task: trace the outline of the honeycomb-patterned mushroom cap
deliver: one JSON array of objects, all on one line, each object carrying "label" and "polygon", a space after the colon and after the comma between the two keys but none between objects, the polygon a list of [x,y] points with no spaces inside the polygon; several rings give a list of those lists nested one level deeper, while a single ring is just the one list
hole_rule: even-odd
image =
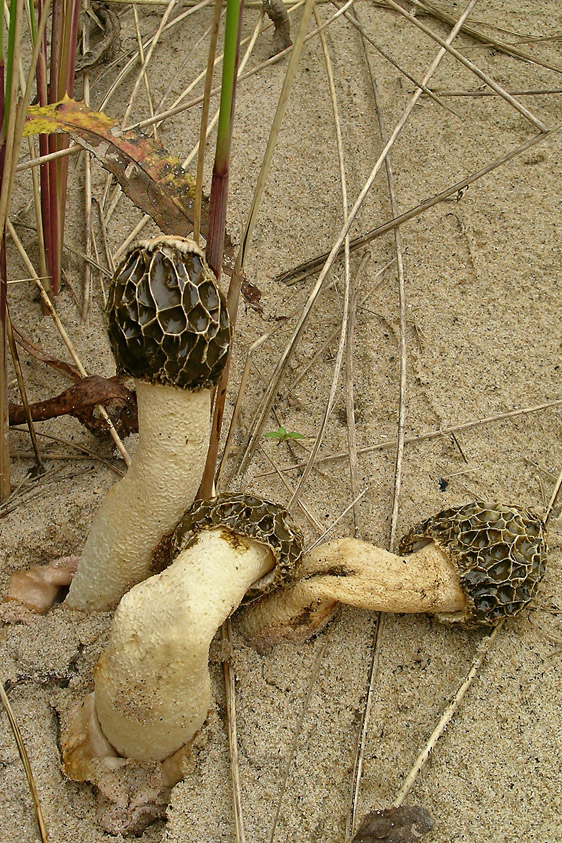
[{"label": "honeycomb-patterned mushroom cap", "polygon": [[199,246],[189,238],[161,236],[148,241],[141,241],[133,246],[114,274],[109,291],[107,309],[109,338],[120,372],[142,380],[198,390],[213,387],[219,380],[225,365],[231,336],[231,329],[225,300]]},{"label": "honeycomb-patterned mushroom cap", "polygon": [[409,553],[418,543],[431,540],[445,552],[458,569],[461,585],[467,598],[467,609],[463,615],[439,615],[440,620],[447,622],[460,622],[469,627],[481,625],[494,626],[503,619],[518,614],[531,600],[545,571],[547,548],[544,523],[537,515],[522,507],[477,501],[463,506],[447,509],[413,527],[400,543],[400,553]]},{"label": "honeycomb-patterned mushroom cap", "polygon": [[191,545],[200,531],[221,528],[225,529],[234,534],[253,539],[270,547],[276,561],[276,567],[247,591],[243,602],[247,603],[294,579],[294,570],[302,555],[303,549],[303,535],[285,508],[279,505],[250,494],[238,493],[223,493],[213,498],[196,501],[183,517],[176,529],[172,541],[173,557]]}]

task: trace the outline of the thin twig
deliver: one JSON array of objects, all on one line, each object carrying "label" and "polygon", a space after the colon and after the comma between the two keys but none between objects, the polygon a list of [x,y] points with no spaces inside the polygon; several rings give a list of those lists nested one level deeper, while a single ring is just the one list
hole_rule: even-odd
[{"label": "thin twig", "polygon": [[[405,444],[415,444],[425,441],[487,424],[536,412],[562,405],[562,398],[535,405],[494,415],[466,422],[456,425],[438,429],[414,436],[405,437]],[[358,448],[358,454],[368,453],[397,447],[397,439],[383,441],[374,445]],[[349,455],[346,451],[319,458],[317,464],[327,463],[343,459]],[[305,462],[281,469],[285,472],[303,469]],[[256,475],[256,479],[265,476],[271,472]]]},{"label": "thin twig", "polygon": [[368,675],[367,693],[362,713],[362,717],[355,754],[349,808],[347,820],[345,843],[351,840],[353,835],[362,774],[364,755],[367,737],[367,731],[369,723],[375,686],[378,676],[378,670],[380,650],[380,642],[382,637],[384,622],[384,616],[381,612],[376,614],[374,624],[374,628],[371,635],[371,656]]},{"label": "thin twig", "polygon": [[[344,263],[345,275],[340,334],[329,394],[322,420],[306,465],[300,477],[288,506],[290,508],[298,500],[301,490],[304,486],[313,468],[319,450],[323,441],[327,426],[334,404],[344,358],[350,298],[350,264],[349,233],[344,237]],[[320,36],[328,80],[336,134],[340,180],[341,184],[344,225],[347,218],[348,211],[347,188],[341,127],[333,72],[325,34],[322,30]],[[321,25],[319,14],[315,6],[314,10],[317,26]]]},{"label": "thin twig", "polygon": [[[237,731],[236,704],[236,678],[234,670],[230,667],[230,663],[227,658],[223,663],[228,721],[228,730],[230,757],[230,768],[231,772],[237,843],[245,843],[245,836],[243,820],[243,814],[241,798],[240,774]],[[231,620],[227,619],[221,628],[221,638],[231,649],[232,645]]]},{"label": "thin twig", "polygon": [[[494,160],[484,167],[422,202],[396,217],[351,240],[351,247],[352,251],[369,243],[408,221],[424,213],[430,208],[463,190],[470,185],[535,146],[543,142],[551,135],[562,130],[562,122],[545,133],[539,133],[504,155]],[[300,264],[274,278],[275,282],[289,283],[293,284],[303,280],[320,267],[329,259],[330,253],[326,252]]]},{"label": "thin twig", "polygon": [[548,131],[548,127],[528,109],[520,103],[492,78],[418,19],[403,8],[394,0],[384,0],[388,5],[420,29],[454,57],[501,96],[508,103],[541,131]]},{"label": "thin twig", "polygon": [[[301,20],[283,82],[265,151],[262,160],[259,174],[228,290],[227,304],[232,326],[235,326],[245,259],[250,242],[255,222],[265,187],[280,127],[304,43],[309,20],[314,6],[314,0],[306,0]],[[202,490],[208,489],[215,474],[217,457],[229,376],[230,360],[229,355],[223,374],[215,392],[215,403],[212,424],[212,430],[208,454],[201,486]],[[351,4],[355,0],[347,0]]]},{"label": "thin twig", "polygon": [[415,782],[416,778],[427,762],[433,749],[449,724],[466,693],[472,684],[482,664],[489,653],[503,625],[503,621],[500,621],[490,634],[481,641],[478,651],[473,660],[469,672],[442,716],[428,741],[405,780],[393,803],[396,808],[402,805]]},{"label": "thin twig", "polygon": [[[421,88],[426,96],[428,96],[440,106],[460,119],[462,119],[460,115],[440,100],[438,95],[432,90],[423,85],[418,81],[395,61],[390,54],[379,45],[360,23],[357,17],[350,12],[346,12],[345,17],[361,34],[365,40],[385,58],[388,62],[417,87]],[[331,0],[332,4],[338,8],[340,8],[336,0]]]},{"label": "thin twig", "polygon": [[[397,526],[403,462],[406,412],[407,369],[406,318],[406,303],[403,252],[400,228],[395,228],[394,237],[398,275],[398,294],[400,321],[399,338],[399,384],[397,440],[395,463],[395,473],[389,544],[389,552],[394,552]],[[362,40],[364,53],[370,77],[381,138],[383,145],[387,142],[387,132],[380,104],[378,88],[364,40]],[[393,216],[397,216],[398,211],[390,155],[385,158],[385,165],[391,209]],[[358,16],[358,11],[354,10],[354,14]]]},{"label": "thin twig", "polygon": [[274,843],[275,834],[281,810],[283,800],[287,787],[288,780],[295,754],[304,719],[309,703],[313,687],[316,680],[319,668],[327,647],[327,642],[324,641],[315,658],[312,666],[310,670],[310,676],[302,707],[292,740],[286,765],[280,789],[275,813],[269,838],[269,843]]},{"label": "thin twig", "polygon": [[48,836],[46,827],[32,770],[28,755],[21,732],[13,712],[2,682],[0,682],[0,697],[7,715],[24,769],[34,806],[36,818],[42,843],[48,843]]},{"label": "thin twig", "polygon": [[[22,244],[9,219],[7,219],[7,229],[38,289],[41,297],[41,301],[53,319],[63,341],[72,357],[77,368],[83,377],[87,377],[87,372],[83,366],[65,329],[42,283],[37,275],[31,262]],[[110,433],[128,468],[131,461],[127,451],[106,410],[102,405],[98,404],[96,408],[106,423]]]},{"label": "thin twig", "polygon": [[201,217],[201,212],[203,188],[203,176],[205,153],[205,146],[207,135],[210,100],[210,93],[212,86],[213,74],[219,25],[222,9],[222,0],[215,0],[214,12],[209,42],[207,68],[206,73],[203,105],[200,124],[200,130],[196,177],[196,191],[193,212],[194,217],[193,224],[193,238],[199,244]]}]

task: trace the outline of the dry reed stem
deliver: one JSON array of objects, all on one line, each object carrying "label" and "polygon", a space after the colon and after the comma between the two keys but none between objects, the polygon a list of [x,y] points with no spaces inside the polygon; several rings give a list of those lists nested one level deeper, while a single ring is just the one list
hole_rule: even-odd
[{"label": "dry reed stem", "polygon": [[22,763],[33,802],[38,827],[42,843],[48,843],[48,835],[31,766],[28,755],[21,732],[13,712],[2,682],[0,682],[0,698],[6,712]]},{"label": "dry reed stem", "polygon": [[[463,190],[472,184],[531,148],[543,142],[549,137],[562,129],[562,122],[553,127],[545,133],[539,133],[479,170],[470,174],[460,181],[429,198],[396,217],[351,240],[351,249],[355,250],[369,243],[408,221],[424,213],[432,207]],[[331,253],[323,253],[277,276],[273,281],[294,284],[303,280],[325,263]]]},{"label": "dry reed stem", "polygon": [[544,519],[546,524],[548,522],[551,516],[554,507],[562,486],[562,471],[561,471],[554,485],[553,491],[551,497],[547,506]]},{"label": "dry reed stem", "polygon": [[518,112],[539,129],[545,133],[549,128],[528,109],[520,103],[492,78],[428,27],[408,12],[394,0],[384,0],[388,5],[420,29],[454,57],[462,64],[495,91]]},{"label": "dry reed stem", "polygon": [[[562,405],[562,398],[550,401],[520,409],[494,415],[448,427],[438,429],[414,436],[406,437],[404,441],[406,445],[418,443],[443,436],[451,435],[462,430],[468,430],[483,425],[540,411]],[[397,440],[387,440],[376,444],[359,448],[357,453],[361,454],[396,447]],[[341,452],[318,459],[317,464],[323,464],[343,459],[348,456],[347,452]],[[284,472],[302,469],[306,463],[301,463],[281,469]],[[256,475],[256,479],[266,476],[272,472],[266,472]]]},{"label": "dry reed stem", "polygon": [[351,841],[354,831],[357,807],[361,782],[365,749],[375,686],[378,676],[379,659],[384,625],[384,614],[379,612],[375,615],[374,626],[371,636],[371,656],[368,675],[367,693],[365,700],[355,753],[350,794],[350,798],[346,828],[345,843]]},{"label": "dry reed stem", "polygon": [[[226,701],[228,716],[228,731],[230,758],[230,762],[235,820],[236,839],[237,843],[245,843],[245,837],[241,794],[236,711],[236,676],[227,658],[223,663],[223,669],[225,684]],[[222,641],[232,648],[232,637],[231,622],[228,618],[221,628]]]},{"label": "dry reed stem", "polygon": [[[133,11],[135,30],[137,41],[139,57],[142,64],[140,74],[142,76],[144,83],[150,115],[154,116],[154,110],[150,84],[147,72],[147,63],[145,59],[144,51],[137,8],[133,6]],[[157,132],[157,127],[153,126],[153,135],[155,139],[158,137]]]},{"label": "dry reed stem", "polygon": [[451,721],[462,700],[472,684],[482,664],[489,654],[503,625],[503,621],[500,621],[490,634],[481,641],[477,652],[473,659],[469,672],[457,691],[451,702],[446,709],[429,739],[406,778],[393,803],[394,808],[403,804],[417,777],[427,762],[433,749]]},{"label": "dry reed stem", "polygon": [[[494,91],[483,90],[465,91],[454,91],[440,90],[438,94],[442,97],[495,97],[500,96]],[[562,88],[553,88],[551,89],[528,89],[510,90],[509,93],[513,96],[530,96],[543,95],[562,94]]]},{"label": "dry reed stem", "polygon": [[10,316],[8,311],[6,320],[7,336],[12,358],[13,364],[26,417],[26,421],[35,457],[37,467],[40,471],[44,470],[43,459],[42,461],[34,424],[32,417],[24,378],[19,355],[12,328]]},{"label": "dry reed stem", "polygon": [[367,485],[339,514],[331,523],[327,528],[323,528],[323,531],[319,537],[311,544],[305,548],[305,553],[308,553],[324,541],[329,534],[346,515],[350,512],[366,493],[370,489]]},{"label": "dry reed stem", "polygon": [[[56,311],[23,246],[9,219],[7,225],[8,231],[26,267],[39,291],[43,304],[53,319],[61,337],[82,377],[86,377],[87,373],[81,362],[67,333]],[[102,405],[97,405],[96,408],[106,423],[110,433],[128,468],[131,461],[127,451],[106,410]]]},{"label": "dry reed stem", "polygon": [[[138,50],[131,51],[133,54],[119,73],[117,77],[112,83],[106,93],[100,105],[99,110],[103,112],[121,84],[133,69],[140,57]],[[187,18],[209,4],[212,0],[199,0],[199,2],[192,4],[190,8],[180,14],[166,25],[163,31],[166,32],[183,22]],[[143,48],[149,48],[154,37],[154,33],[143,42]],[[161,5],[166,5],[169,0],[165,0]],[[112,63],[117,64],[119,59]]]},{"label": "dry reed stem", "polygon": [[[91,157],[86,151],[84,157],[84,210],[85,244],[86,259],[84,265],[83,295],[81,313],[81,318],[85,320],[88,314],[91,297],[91,265],[89,261],[92,253],[92,191],[91,168]],[[83,75],[83,99],[86,106],[90,108],[90,73],[87,68]],[[82,45],[84,56],[88,51],[90,46],[89,37],[89,23],[86,19],[82,25]]]},{"label": "dry reed stem", "polygon": [[[399,507],[404,449],[406,410],[407,378],[406,313],[405,285],[402,241],[399,227],[393,231],[398,273],[398,290],[400,329],[399,345],[400,349],[399,378],[398,418],[393,497],[389,543],[389,551],[394,553]],[[372,698],[377,679],[379,658],[383,641],[384,621],[379,612],[372,644],[372,652],[365,703],[362,713],[355,758],[347,826],[347,835],[349,840],[353,833],[360,791],[367,732],[370,724],[370,714]],[[377,85],[364,39],[362,39],[364,54],[371,82],[382,144],[387,143],[387,131],[381,108]],[[385,167],[392,215],[397,216],[397,204],[390,155],[385,158]]]},{"label": "dry reed stem", "polygon": [[[298,31],[292,49],[264,154],[246,223],[243,232],[227,294],[227,305],[233,331],[235,327],[243,272],[246,254],[265,187],[279,131],[303,46],[306,39],[306,32],[314,5],[314,0],[306,0]],[[215,391],[215,400],[209,449],[200,489],[203,497],[214,478],[229,376],[230,352],[223,373]]]},{"label": "dry reed stem", "polygon": [[83,151],[82,147],[76,144],[74,144],[67,148],[59,151],[36,157],[21,163],[16,166],[16,172],[21,172],[29,169],[36,168],[49,161],[77,154]]},{"label": "dry reed stem", "polygon": [[[403,462],[406,414],[407,375],[406,310],[406,304],[403,250],[400,228],[395,228],[394,233],[394,239],[397,263],[398,277],[399,329],[399,387],[397,441],[395,463],[395,473],[389,544],[389,552],[394,552],[397,526]],[[362,39],[365,58],[371,82],[382,144],[386,144],[388,136],[383,115],[381,109],[378,88],[364,40]],[[385,158],[385,166],[391,210],[394,217],[398,212],[390,155]]]},{"label": "dry reed stem", "polygon": [[[261,453],[272,466],[276,474],[288,493],[291,499],[294,494],[294,490],[281,470],[265,448],[260,443],[259,448]],[[323,533],[324,527],[301,500],[297,500],[296,504],[299,508],[314,530],[318,533]]]},{"label": "dry reed stem", "polygon": [[[266,30],[260,30],[261,24],[263,20],[263,10],[262,10],[252,36],[243,40],[241,44],[248,44],[246,51],[239,65],[237,81],[239,81],[242,72],[252,54],[258,36]],[[145,214],[129,235],[125,239],[114,253],[113,258],[116,262],[128,247],[151,220],[150,214]],[[182,163],[182,168],[187,169],[197,154],[200,148],[199,140],[194,146],[191,151]],[[218,120],[220,109],[217,109],[211,120],[206,127],[205,140],[209,137]],[[194,212],[197,207],[197,197],[194,206]],[[194,233],[195,231],[195,213],[194,215]],[[199,183],[197,176],[196,188]],[[217,65],[217,59],[213,64]],[[199,203],[199,212],[201,207]],[[222,55],[218,58],[222,59]]]},{"label": "dry reed stem", "polygon": [[[328,399],[326,403],[322,420],[306,465],[297,483],[296,487],[288,505],[289,510],[298,499],[301,491],[305,485],[312,470],[319,450],[323,441],[327,426],[334,404],[344,358],[350,300],[350,262],[349,235],[345,235],[344,244],[344,284],[343,303],[338,345]],[[328,82],[336,135],[340,179],[342,194],[343,218],[345,224],[348,212],[347,184],[346,180],[344,154],[340,120],[332,66],[324,31],[319,31]],[[320,17],[315,6],[314,11],[317,26],[320,27]]]},{"label": "dry reed stem", "polygon": [[[88,448],[75,442],[63,438],[37,431],[36,435],[57,443],[65,445],[78,451],[85,456],[99,462],[116,474],[120,477],[124,476],[125,472],[120,467],[113,465],[110,461]],[[21,427],[15,426],[10,429],[16,432],[28,433],[27,429]]]},{"label": "dry reed stem", "polygon": [[288,780],[298,743],[298,739],[302,730],[304,719],[310,700],[313,687],[317,677],[321,662],[324,657],[327,646],[327,642],[325,640],[316,655],[310,670],[309,679],[302,707],[291,743],[286,765],[280,789],[275,813],[269,837],[269,843],[274,843],[275,834],[281,810],[283,800],[287,787]]},{"label": "dry reed stem", "polygon": [[[483,45],[524,60],[547,68],[558,73],[562,73],[562,67],[553,64],[522,50],[515,45],[504,42],[490,36],[486,35],[468,24],[464,24],[462,33],[471,37],[483,43]],[[451,15],[437,6],[425,0],[410,0],[414,5],[430,14],[434,17],[450,24],[454,19]],[[485,24],[484,25],[491,26],[491,24]]]},{"label": "dry reed stem", "polygon": [[[357,274],[352,280],[351,289],[351,298],[347,323],[346,338],[345,378],[344,391],[348,445],[350,482],[352,497],[357,500],[359,483],[358,478],[358,460],[355,409],[354,371],[355,329],[357,310],[357,302],[360,290],[359,280],[362,276],[371,257],[370,252],[366,252],[362,257]],[[354,504],[353,512],[354,536],[359,536],[362,532],[360,527],[358,510]]]},{"label": "dry reed stem", "polygon": [[[279,388],[288,358],[296,347],[312,309],[352,224],[366,197],[386,157],[407,121],[422,93],[422,89],[418,88],[411,98],[389,139],[378,158],[330,252],[304,308],[287,346],[278,363],[260,403],[251,428],[243,448],[243,455],[236,472],[242,474],[248,465],[253,455],[257,441]],[[427,84],[446,53],[445,49],[441,47],[423,79],[423,85]],[[447,44],[455,38],[458,29],[477,1],[471,0],[469,5],[448,37]],[[348,4],[339,11],[344,10]]]},{"label": "dry reed stem", "polygon": [[[153,118],[148,118],[126,127],[127,130],[138,128],[143,129],[155,122],[159,122],[198,105],[203,101],[203,94],[187,103],[168,110],[157,115]],[[257,65],[253,68],[242,75],[239,80],[240,83],[259,73],[266,68],[282,60],[291,52],[295,49],[295,44],[289,47]],[[349,0],[341,9],[337,11],[321,25],[320,29],[325,29],[345,13],[344,12],[352,5],[353,0]],[[305,38],[305,43],[318,34],[320,28],[316,27],[309,32]],[[214,96],[220,92],[220,87],[212,88],[211,95]],[[305,4],[306,0],[300,0],[289,13],[301,5]],[[272,23],[267,26],[271,27]]]},{"label": "dry reed stem", "polygon": [[[460,115],[440,100],[438,95],[432,90],[421,83],[397,63],[387,51],[383,49],[365,29],[356,17],[351,12],[346,12],[345,17],[357,30],[370,45],[375,49],[401,74],[419,88],[442,108],[462,120]],[[335,0],[329,0],[336,8],[340,8]]]}]

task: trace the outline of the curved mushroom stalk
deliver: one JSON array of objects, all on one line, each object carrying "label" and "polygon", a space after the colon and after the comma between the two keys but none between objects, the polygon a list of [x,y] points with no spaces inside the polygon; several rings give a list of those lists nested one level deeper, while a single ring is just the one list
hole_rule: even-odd
[{"label": "curved mushroom stalk", "polygon": [[220,530],[202,532],[193,544],[180,554],[168,569],[136,586],[123,597],[114,618],[109,643],[95,670],[95,705],[100,725],[105,736],[121,755],[141,761],[161,761],[192,739],[205,721],[211,702],[208,656],[210,644],[219,627],[239,604],[249,587],[274,568],[274,556],[264,544]]},{"label": "curved mushroom stalk", "polygon": [[358,539],[343,538],[321,545],[304,555],[295,580],[292,584],[247,607],[239,619],[238,627],[250,644],[261,652],[283,640],[304,640],[324,626],[334,615],[339,605],[344,604],[373,611],[416,613],[424,612],[445,613],[463,612],[466,607],[466,596],[461,588],[457,571],[441,550],[432,543],[406,557],[400,557]]},{"label": "curved mushroom stalk", "polygon": [[518,614],[531,600],[545,571],[547,549],[544,524],[536,515],[520,507],[476,502],[446,510],[414,527],[400,544],[401,557],[355,539],[340,539],[320,546],[303,557],[294,583],[247,608],[240,620],[241,632],[258,649],[265,649],[282,640],[302,640],[315,632],[331,618],[340,603],[371,610],[389,612],[431,612],[444,622],[459,622],[467,626],[494,625],[504,618]]},{"label": "curved mushroom stalk", "polygon": [[72,608],[88,611],[112,609],[129,588],[150,575],[153,554],[163,537],[171,532],[193,501],[203,474],[209,438],[210,395],[225,366],[230,338],[230,325],[225,301],[197,243],[186,238],[161,236],[134,246],[115,273],[109,291],[107,311],[109,335],[119,372],[135,378],[139,416],[139,442],[135,458],[125,477],[109,491],[92,525],[66,603]]},{"label": "curved mushroom stalk", "polygon": [[165,761],[191,741],[205,720],[211,703],[208,657],[210,643],[221,624],[238,606],[246,594],[259,595],[285,581],[298,561],[302,539],[281,507],[247,495],[228,495],[197,503],[178,525],[172,539],[175,561],[161,573],[135,586],[123,597],[115,614],[108,645],[95,670],[95,690],[91,702],[81,705],[66,727],[62,743],[64,770],[70,778],[95,780],[101,765],[113,769],[126,758],[145,763]]},{"label": "curved mushroom stalk", "polygon": [[192,392],[174,387],[138,381],[136,385],[140,436],[138,447],[131,465],[125,476],[109,489],[92,523],[66,602],[69,607],[89,611],[101,611],[113,608],[127,590],[150,575],[153,554],[162,537],[172,532],[185,510],[195,498],[205,464],[210,430],[210,390]]}]

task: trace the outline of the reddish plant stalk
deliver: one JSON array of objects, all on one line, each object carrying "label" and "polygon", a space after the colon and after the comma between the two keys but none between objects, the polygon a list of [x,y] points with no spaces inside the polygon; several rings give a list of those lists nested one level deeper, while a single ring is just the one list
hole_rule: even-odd
[{"label": "reddish plant stalk", "polygon": [[[232,73],[229,115],[219,119],[219,126],[210,195],[210,206],[209,223],[206,253],[207,261],[218,279],[221,275],[225,233],[230,163],[230,151],[234,116],[239,58],[239,50],[243,13],[243,0],[240,0],[239,9],[235,10],[234,14],[238,13],[238,21],[234,60],[233,67],[227,68],[227,54],[228,44],[225,43],[225,55],[223,67],[223,80],[222,84],[224,89],[226,75]],[[225,29],[227,34],[229,23],[228,19],[229,13],[233,14],[227,5],[227,18]],[[225,105],[221,98],[221,111]],[[223,131],[226,123],[227,130]]]},{"label": "reddish plant stalk", "polygon": [[[0,238],[0,501],[4,500],[10,493],[9,452],[9,410],[7,382],[7,274],[4,230]],[[4,119],[5,107],[5,66],[3,56],[0,65],[0,125],[2,136],[2,141],[0,147],[0,186],[4,177],[5,147]]]}]

